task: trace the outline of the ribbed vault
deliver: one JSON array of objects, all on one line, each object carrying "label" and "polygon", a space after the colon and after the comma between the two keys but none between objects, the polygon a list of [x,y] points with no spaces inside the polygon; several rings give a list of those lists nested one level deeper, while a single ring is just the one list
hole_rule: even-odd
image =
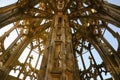
[{"label": "ribbed vault", "polygon": [[[120,6],[115,5],[103,0],[18,0],[16,3],[0,8],[0,27],[1,31],[0,40],[0,76],[2,80],[69,80],[69,74],[75,77],[74,79],[71,78],[71,80],[118,80],[120,79],[120,40]],[[53,72],[49,73],[49,67],[52,63],[48,62],[53,60],[48,56],[54,52],[59,53],[59,44],[61,47],[61,53],[65,53],[67,55],[65,58],[66,62],[62,61],[64,57],[63,54],[58,56],[58,60],[56,57],[55,59],[57,63],[57,59],[59,64],[59,66],[63,72],[59,73],[53,71]],[[63,62],[65,63],[68,70],[64,70],[64,66],[60,67]],[[45,77],[49,77],[49,74],[54,74],[55,78],[50,78],[48,79]],[[62,79],[60,76],[58,79],[58,74],[62,74]],[[74,65],[74,67],[71,67],[70,63]],[[61,36],[64,36],[64,39],[61,39]],[[56,34],[58,36],[52,36]],[[58,38],[59,40],[54,39]],[[64,48],[66,49],[64,52]]]}]

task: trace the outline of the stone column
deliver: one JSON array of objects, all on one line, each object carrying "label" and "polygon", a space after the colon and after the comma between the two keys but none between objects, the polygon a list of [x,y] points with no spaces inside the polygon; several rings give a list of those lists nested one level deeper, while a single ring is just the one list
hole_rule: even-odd
[{"label": "stone column", "polygon": [[48,63],[45,76],[45,80],[81,80],[74,77],[77,77],[74,75],[72,75],[76,73],[75,70],[75,61],[73,53],[72,42],[72,37],[70,28],[67,15],[65,15],[61,12],[58,12],[54,17],[54,26],[50,27],[52,28],[51,35],[52,33],[51,38],[50,45],[48,45],[52,47],[50,51],[52,52],[48,52],[48,60],[47,65]]}]

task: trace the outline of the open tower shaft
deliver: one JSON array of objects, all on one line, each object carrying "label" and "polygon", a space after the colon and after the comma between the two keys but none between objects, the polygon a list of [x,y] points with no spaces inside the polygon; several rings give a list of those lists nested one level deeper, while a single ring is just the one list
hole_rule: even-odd
[{"label": "open tower shaft", "polygon": [[[120,78],[120,6],[115,5],[108,2],[104,0],[33,0],[19,0],[12,4],[4,7],[0,7],[0,79],[3,80],[119,80]],[[114,47],[113,44],[117,44]],[[106,38],[109,37],[109,40]]]}]

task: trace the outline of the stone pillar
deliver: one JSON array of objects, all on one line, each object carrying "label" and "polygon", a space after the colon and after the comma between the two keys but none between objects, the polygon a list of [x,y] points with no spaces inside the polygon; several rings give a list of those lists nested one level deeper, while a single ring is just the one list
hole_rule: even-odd
[{"label": "stone pillar", "polygon": [[53,20],[54,26],[50,27],[52,28],[51,35],[52,33],[51,38],[50,45],[48,45],[52,47],[50,51],[52,51],[47,53],[49,53],[46,72],[45,76],[45,80],[81,80],[74,77],[77,77],[73,74],[77,73],[75,71],[75,61],[73,53],[72,42],[72,37],[70,28],[67,15],[63,15],[63,13],[62,12],[58,12],[54,17],[54,22]]}]

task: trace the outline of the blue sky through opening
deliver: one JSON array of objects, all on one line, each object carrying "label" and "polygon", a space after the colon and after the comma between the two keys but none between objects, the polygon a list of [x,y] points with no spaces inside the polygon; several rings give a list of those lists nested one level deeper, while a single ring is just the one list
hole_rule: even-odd
[{"label": "blue sky through opening", "polygon": [[[106,31],[104,36],[106,36],[107,40],[114,45],[112,45],[116,50],[118,45],[117,41],[111,36],[107,34],[110,33]],[[17,2],[19,0],[0,0],[0,7],[3,7],[10,4]],[[120,0],[108,0],[108,2],[115,4],[120,6]],[[120,35],[120,29],[118,28],[113,28],[114,26],[115,25],[110,24],[108,25],[112,28],[114,29],[113,30],[118,32]],[[96,60],[97,58],[97,61],[101,62],[100,57],[98,55],[97,53],[96,55],[97,51],[95,50],[91,50],[95,52],[95,54],[93,55],[97,56]],[[84,55],[83,57],[85,58],[90,56]],[[80,62],[79,65],[82,65]],[[85,64],[88,65],[90,64]],[[108,75],[108,77],[109,77],[109,76]]]}]

